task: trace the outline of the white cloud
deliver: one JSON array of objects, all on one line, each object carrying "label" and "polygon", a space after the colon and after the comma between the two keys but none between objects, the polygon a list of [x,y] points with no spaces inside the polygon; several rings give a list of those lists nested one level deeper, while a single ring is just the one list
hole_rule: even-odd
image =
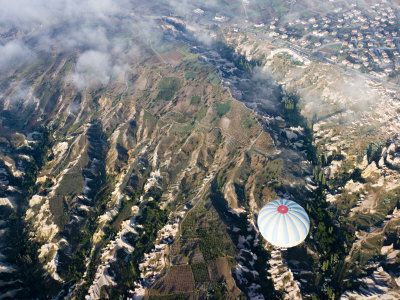
[{"label": "white cloud", "polygon": [[75,73],[71,75],[71,80],[75,85],[78,89],[82,89],[86,87],[92,87],[107,84],[110,80],[112,69],[109,56],[108,54],[92,50],[90,50],[80,55],[77,61],[75,69]]},{"label": "white cloud", "polygon": [[2,8],[0,12],[0,24],[15,26],[26,30],[30,29],[34,26],[48,25],[52,25],[67,21],[80,23],[89,22],[96,20],[106,21],[109,17],[123,12],[123,6],[128,2],[124,1],[98,0],[15,0],[11,1],[7,0],[0,0],[0,7]]},{"label": "white cloud", "polygon": [[122,62],[119,62],[112,59],[110,54],[93,50],[89,50],[80,55],[75,66],[75,72],[67,79],[70,81],[80,90],[87,88],[91,89],[106,85],[114,78],[119,76],[127,71],[128,66]]},{"label": "white cloud", "polygon": [[3,46],[0,45],[0,71],[6,71],[10,68],[14,67],[33,59],[34,55],[33,52],[20,41],[15,40],[9,42]]},{"label": "white cloud", "polygon": [[[132,13],[132,1],[125,0],[13,0],[0,0],[0,26],[3,32],[12,29],[18,38],[2,46],[0,41],[0,72],[19,65],[35,56],[50,55],[61,52],[73,55],[82,53],[77,59],[74,74],[67,79],[71,80],[77,88],[82,89],[88,86],[106,85],[113,76],[121,75],[126,69],[127,63],[123,61],[125,51],[129,50],[129,41],[116,37],[114,33],[120,31],[120,26],[124,26],[124,30],[130,29],[130,24],[121,22],[121,19]],[[133,33],[138,33],[142,31],[131,29]],[[23,43],[22,38],[30,42]]]}]

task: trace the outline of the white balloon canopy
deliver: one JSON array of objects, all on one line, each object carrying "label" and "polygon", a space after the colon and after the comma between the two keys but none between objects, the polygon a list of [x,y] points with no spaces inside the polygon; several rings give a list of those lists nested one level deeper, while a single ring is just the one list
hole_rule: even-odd
[{"label": "white balloon canopy", "polygon": [[284,199],[278,199],[270,202],[263,206],[258,215],[257,223],[262,236],[270,243],[276,246],[286,248],[295,246],[304,241],[308,234],[310,226],[309,218],[303,207],[293,201]]}]

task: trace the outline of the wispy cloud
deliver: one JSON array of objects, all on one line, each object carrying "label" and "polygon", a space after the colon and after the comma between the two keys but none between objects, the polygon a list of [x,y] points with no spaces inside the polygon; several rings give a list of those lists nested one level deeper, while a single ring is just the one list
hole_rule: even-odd
[{"label": "wispy cloud", "polygon": [[128,2],[123,0],[118,1],[104,0],[55,0],[51,1],[43,0],[0,0],[1,9],[0,14],[0,24],[4,25],[13,26],[26,30],[30,30],[35,26],[46,26],[58,24],[66,21],[71,22],[77,22],[82,23],[96,20],[104,22],[108,21],[110,17],[114,16],[123,12]]},{"label": "wispy cloud", "polygon": [[0,26],[3,32],[12,31],[17,33],[14,40],[0,40],[0,72],[15,68],[26,62],[47,52],[47,55],[59,52],[82,53],[76,62],[75,72],[73,81],[79,89],[83,89],[85,84],[106,84],[114,76],[117,71],[123,72],[126,68],[125,64],[120,62],[114,66],[114,56],[121,56],[118,52],[127,49],[126,41],[116,39],[113,35],[121,25],[121,20],[132,12],[132,2],[125,0],[116,1],[108,0],[17,0],[13,1],[5,0],[0,0]]},{"label": "wispy cloud", "polygon": [[94,88],[108,84],[113,77],[119,75],[127,70],[127,66],[113,62],[110,54],[93,50],[89,50],[80,55],[77,61],[75,71],[69,78],[75,85],[79,89],[90,88]]},{"label": "wispy cloud", "polygon": [[19,66],[20,65],[33,59],[35,55],[22,41],[14,40],[9,42],[2,46],[0,44],[0,72],[6,71],[10,68]]}]

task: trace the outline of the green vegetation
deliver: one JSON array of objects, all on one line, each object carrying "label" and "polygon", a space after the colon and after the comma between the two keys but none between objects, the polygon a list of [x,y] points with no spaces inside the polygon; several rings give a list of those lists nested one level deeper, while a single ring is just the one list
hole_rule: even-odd
[{"label": "green vegetation", "polygon": [[277,158],[277,159],[270,161],[267,163],[265,171],[265,175],[268,181],[273,181],[278,180],[281,176],[281,175],[283,168],[283,159],[281,158]]},{"label": "green vegetation", "polygon": [[[322,160],[317,149],[308,154],[313,155],[314,172],[314,176],[317,183],[317,188],[313,192],[312,201],[307,203],[306,208],[311,220],[311,228],[310,233],[312,236],[312,242],[320,255],[319,263],[314,265],[317,274],[316,281],[318,288],[318,293],[320,297],[329,297],[329,294],[334,294],[338,297],[341,293],[343,289],[342,279],[343,281],[344,259],[347,250],[349,250],[354,240],[353,234],[334,225],[335,215],[333,211],[328,210],[328,204],[326,200],[325,189],[326,185],[324,176],[322,173]],[[308,131],[309,139],[313,139],[310,131]]]},{"label": "green vegetation", "polygon": [[218,219],[215,210],[207,205],[207,209],[204,205],[202,207],[190,212],[185,219],[181,226],[183,239],[199,239],[199,247],[206,261],[211,261],[223,255],[234,256],[235,254],[234,246],[225,231],[223,223]]},{"label": "green vegetation", "polygon": [[187,80],[191,79],[189,80],[192,80],[196,79],[196,73],[192,72],[186,72],[185,75],[185,79]]},{"label": "green vegetation", "polygon": [[156,100],[165,100],[167,101],[172,100],[175,95],[175,94],[179,89],[181,85],[181,81],[179,78],[175,77],[167,77],[162,79],[158,86],[158,90],[159,90]]},{"label": "green vegetation", "polygon": [[209,73],[208,76],[207,76],[210,81],[212,85],[218,85],[220,84],[220,80],[218,76],[213,72],[211,73]]},{"label": "green vegetation", "polygon": [[281,107],[284,114],[286,120],[291,123],[294,124],[304,124],[305,120],[304,119],[301,115],[298,110],[298,104],[299,98],[296,94],[291,94],[286,97],[284,97],[281,101]]},{"label": "green vegetation", "polygon": [[222,253],[227,252],[233,256],[232,249],[232,245],[230,241],[225,242],[226,238],[218,229],[214,229],[215,227],[213,223],[214,222],[210,222],[210,228],[206,229],[200,229],[198,232],[198,236],[200,239],[200,249],[202,253],[205,260],[208,261],[213,260],[221,256]]},{"label": "green vegetation", "polygon": [[206,105],[202,105],[198,111],[196,113],[194,117],[195,120],[198,121],[202,120],[206,115],[208,108]]},{"label": "green vegetation", "polygon": [[60,71],[60,75],[63,77],[64,77],[72,71],[75,65],[75,63],[73,59],[68,59],[70,60],[67,60]]},{"label": "green vegetation", "polygon": [[114,298],[124,295],[137,279],[140,273],[139,264],[143,259],[145,253],[149,252],[153,245],[157,236],[157,233],[162,227],[168,219],[168,212],[159,208],[158,204],[161,198],[161,191],[158,189],[153,189],[148,193],[151,193],[154,200],[146,203],[141,206],[141,214],[136,221],[143,226],[139,231],[139,236],[131,241],[130,242],[135,249],[132,253],[128,254],[123,251],[121,253],[120,259],[111,265],[116,279],[119,283],[118,286],[114,287],[110,292]]},{"label": "green vegetation", "polygon": [[228,101],[224,103],[216,103],[217,113],[219,117],[221,117],[225,115],[230,109],[231,100]]},{"label": "green vegetation", "polygon": [[192,105],[199,105],[201,101],[201,96],[197,95],[193,95],[191,98],[190,103]]},{"label": "green vegetation", "polygon": [[373,161],[378,164],[379,160],[381,156],[382,150],[384,146],[384,144],[383,142],[380,142],[376,143],[371,143],[368,147],[366,154],[367,154],[368,162],[369,163],[371,163]]},{"label": "green vegetation", "polygon": [[77,281],[81,279],[86,269],[85,261],[87,253],[90,251],[91,234],[87,231],[83,231],[78,234],[79,239],[82,244],[81,248],[72,255],[70,262],[68,265],[67,274],[66,272],[65,277],[73,281]]},{"label": "green vegetation", "polygon": [[244,119],[242,122],[242,127],[246,129],[250,129],[257,123],[253,120],[255,119]]},{"label": "green vegetation", "polygon": [[234,48],[231,46],[229,46],[222,42],[217,42],[215,48],[217,52],[221,55],[221,57],[226,59],[234,64],[238,70],[233,73],[236,75],[241,75],[240,73],[244,72],[248,72],[252,70],[254,66],[260,66],[262,62],[258,60],[254,60],[248,61],[246,57],[243,55],[236,53]]},{"label": "green vegetation", "polygon": [[198,283],[202,284],[210,281],[207,265],[205,262],[199,262],[201,263],[196,263],[191,265],[192,270],[196,284]]},{"label": "green vegetation", "polygon": [[199,57],[199,54],[191,53],[189,48],[186,46],[184,46],[179,48],[176,50],[184,55],[185,55],[184,60],[183,58],[184,61],[195,60]]},{"label": "green vegetation", "polygon": [[210,298],[208,299],[217,300],[222,300],[226,299],[228,291],[225,283],[217,283],[215,287],[210,294]]}]

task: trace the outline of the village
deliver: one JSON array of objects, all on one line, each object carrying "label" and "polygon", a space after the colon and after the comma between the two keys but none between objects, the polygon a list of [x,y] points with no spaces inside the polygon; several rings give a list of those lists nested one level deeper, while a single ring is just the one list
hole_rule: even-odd
[{"label": "village", "polygon": [[339,8],[323,16],[319,15],[307,15],[288,22],[276,18],[268,24],[259,23],[252,25],[258,30],[265,30],[271,38],[280,39],[309,51],[315,55],[334,63],[338,63],[350,68],[358,69],[380,78],[395,78],[400,72],[399,34],[398,18],[394,11],[386,1],[372,5],[368,10],[358,8],[356,4],[352,4],[352,9],[346,10]]}]

